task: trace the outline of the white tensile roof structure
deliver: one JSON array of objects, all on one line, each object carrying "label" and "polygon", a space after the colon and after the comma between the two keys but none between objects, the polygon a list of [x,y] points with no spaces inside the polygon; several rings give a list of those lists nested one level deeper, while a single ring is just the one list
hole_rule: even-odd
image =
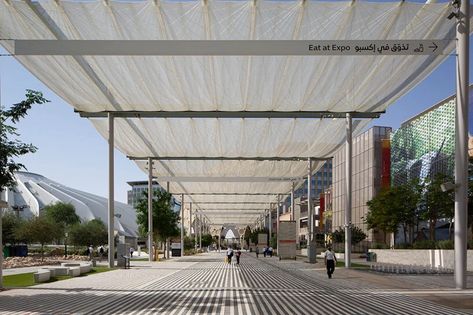
[{"label": "white tensile roof structure", "polygon": [[[455,49],[455,19],[446,19],[453,9],[449,3],[431,3],[340,1],[155,1],[28,1],[8,0],[0,2],[0,38],[15,39],[94,40],[426,40],[434,39],[444,41],[443,53],[434,55],[398,56],[204,56],[15,56],[25,67],[78,111],[91,113],[106,112],[234,112],[233,118],[165,117],[151,118],[139,115],[115,119],[115,146],[127,156],[135,158],[162,157],[154,163],[153,175],[159,180],[169,181],[172,194],[185,194],[186,202],[194,202],[196,209],[201,209],[213,224],[227,223],[251,224],[281,194],[290,193],[293,180],[299,185],[307,174],[307,158],[315,157],[314,171],[336,150],[346,137],[345,119],[337,118],[264,117],[254,118],[238,117],[239,112],[285,113],[289,112],[366,113],[381,112],[422,80]],[[90,118],[92,124],[104,138],[108,139],[108,124],[106,119]],[[353,133],[358,134],[369,121],[354,118]],[[9,52],[14,52],[13,41],[0,41]],[[136,160],[137,165],[146,172],[148,167],[146,160]],[[217,202],[235,203],[223,206]]]}]

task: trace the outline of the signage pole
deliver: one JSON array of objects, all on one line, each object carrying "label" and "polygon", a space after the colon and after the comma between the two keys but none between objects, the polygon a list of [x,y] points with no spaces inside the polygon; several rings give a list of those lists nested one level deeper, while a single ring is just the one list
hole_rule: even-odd
[{"label": "signage pole", "polygon": [[351,214],[352,192],[352,121],[351,114],[347,112],[346,117],[346,146],[345,169],[345,177],[346,181],[345,194],[345,254],[345,267],[348,268],[351,266]]}]

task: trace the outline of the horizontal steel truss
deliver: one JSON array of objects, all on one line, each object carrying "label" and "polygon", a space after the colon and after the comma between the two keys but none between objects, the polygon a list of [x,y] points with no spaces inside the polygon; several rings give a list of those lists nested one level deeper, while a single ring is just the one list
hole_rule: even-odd
[{"label": "horizontal steel truss", "polygon": [[[186,156],[162,156],[158,157],[151,157],[152,160],[163,161],[212,161],[216,160],[229,161],[302,161],[306,162],[309,158],[313,161],[325,161],[333,158],[331,157],[298,157],[300,156],[284,157],[271,156],[263,157],[234,157],[218,156],[214,157],[208,156],[198,156],[194,157]],[[147,161],[149,157],[134,157],[128,156],[128,159],[136,161]]]},{"label": "horizontal steel truss", "polygon": [[352,118],[357,119],[368,118],[379,118],[381,114],[385,113],[384,111],[372,112],[342,112],[320,111],[234,111],[106,111],[92,112],[76,111],[82,118],[107,118],[110,113],[115,118],[258,118],[262,119],[267,118],[284,118],[288,119],[303,118],[341,118],[345,119],[347,113],[351,114]]},{"label": "horizontal steel truss", "polygon": [[194,177],[190,176],[186,177],[180,176],[175,177],[169,176],[162,177],[158,177],[161,182],[178,182],[176,183],[183,182],[241,182],[245,183],[252,182],[292,182],[304,180],[306,178],[300,177],[253,177],[249,176],[241,177],[236,176],[234,177],[210,177],[198,176]]},{"label": "horizontal steel truss", "polygon": [[210,193],[206,192],[196,193],[186,193],[178,192],[180,193],[176,193],[176,195],[181,194],[193,196],[192,195],[198,196],[196,195],[212,195],[219,196],[217,195],[226,196],[240,195],[244,196],[248,195],[255,196],[275,196],[288,194],[288,192],[274,193],[249,193],[251,192],[241,193],[232,192],[226,193]]}]

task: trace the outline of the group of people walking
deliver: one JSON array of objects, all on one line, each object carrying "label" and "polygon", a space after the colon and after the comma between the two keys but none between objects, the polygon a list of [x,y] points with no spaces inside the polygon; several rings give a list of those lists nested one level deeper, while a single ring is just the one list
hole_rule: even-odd
[{"label": "group of people walking", "polygon": [[[263,253],[264,257],[268,257],[266,256],[272,257],[273,255],[273,248],[271,246],[267,247],[265,246],[263,249]],[[258,259],[259,255],[259,249],[257,246],[255,249],[256,252],[256,256]]]},{"label": "group of people walking", "polygon": [[236,258],[236,263],[239,264],[240,264],[241,250],[238,248],[235,253],[231,247],[228,247],[226,254],[226,263],[231,264],[233,256],[237,257]]}]

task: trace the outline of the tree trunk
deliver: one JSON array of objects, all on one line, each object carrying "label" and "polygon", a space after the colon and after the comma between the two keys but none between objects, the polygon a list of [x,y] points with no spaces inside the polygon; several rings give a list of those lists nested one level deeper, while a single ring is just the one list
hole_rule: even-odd
[{"label": "tree trunk", "polygon": [[435,241],[435,224],[436,220],[435,219],[431,219],[429,223],[429,231],[430,237],[429,237],[431,241]]},{"label": "tree trunk", "polygon": [[41,259],[42,263],[44,259],[44,245],[45,244],[41,243]]},{"label": "tree trunk", "polygon": [[450,220],[449,225],[449,240],[453,239],[452,238],[452,220]]}]

